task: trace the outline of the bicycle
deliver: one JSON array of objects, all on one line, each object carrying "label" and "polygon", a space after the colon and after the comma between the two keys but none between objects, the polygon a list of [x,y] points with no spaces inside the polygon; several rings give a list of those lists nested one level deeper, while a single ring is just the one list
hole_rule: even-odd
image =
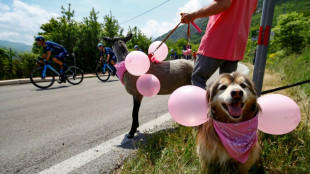
[{"label": "bicycle", "polygon": [[[103,60],[104,61],[97,61],[98,64],[96,68],[96,75],[98,79],[104,82],[105,82],[109,79],[111,75],[114,76],[112,66],[108,64]],[[103,62],[105,63],[102,63]]]},{"label": "bicycle", "polygon": [[[55,80],[55,75],[59,76],[59,78],[56,82],[61,83],[61,78],[60,73],[51,66],[48,61],[44,61],[42,57],[37,59],[37,64],[40,65],[40,66],[33,69],[30,75],[30,80],[32,84],[39,88],[43,89],[48,88],[52,86]],[[71,85],[76,85],[80,84],[83,80],[84,76],[83,70],[82,70],[78,67],[74,65],[75,66],[68,66],[65,71],[64,73],[65,81],[68,81]]]}]

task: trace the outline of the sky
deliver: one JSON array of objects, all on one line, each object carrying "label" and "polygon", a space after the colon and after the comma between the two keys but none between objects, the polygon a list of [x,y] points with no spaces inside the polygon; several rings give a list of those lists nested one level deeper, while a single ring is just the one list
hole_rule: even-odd
[{"label": "sky", "polygon": [[[0,0],[0,40],[4,40],[23,43],[29,45],[33,45],[34,37],[39,32],[43,30],[39,29],[41,25],[48,22],[52,17],[56,18],[61,16],[61,5],[67,10],[69,2],[71,5],[71,9],[74,10],[74,20],[80,22],[82,21],[84,17],[88,17],[93,7],[98,14],[98,22],[103,23],[103,16],[111,13],[119,23],[124,30],[124,34],[127,33],[129,26],[132,28],[136,26],[146,35],[149,37],[155,38],[167,32],[175,27],[180,21],[180,12],[190,12],[198,9],[210,3],[213,0],[52,0]],[[137,16],[140,16],[132,20],[129,20]],[[159,5],[159,7],[154,8]]]}]

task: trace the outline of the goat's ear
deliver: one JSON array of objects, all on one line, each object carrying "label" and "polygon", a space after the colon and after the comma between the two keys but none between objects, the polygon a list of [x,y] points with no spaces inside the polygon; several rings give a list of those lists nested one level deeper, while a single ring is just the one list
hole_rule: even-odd
[{"label": "goat's ear", "polygon": [[127,35],[123,40],[125,43],[129,41],[129,39],[130,41],[133,35],[132,33],[128,33]]},{"label": "goat's ear", "polygon": [[113,40],[111,38],[103,36],[103,40],[107,42],[111,42]]}]

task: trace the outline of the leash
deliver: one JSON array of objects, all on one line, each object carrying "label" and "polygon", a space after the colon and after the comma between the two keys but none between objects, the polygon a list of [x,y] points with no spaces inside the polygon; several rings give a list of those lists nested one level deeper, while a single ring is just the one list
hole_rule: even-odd
[{"label": "leash", "polygon": [[[154,51],[149,54],[148,55],[149,58],[151,62],[153,62],[152,58],[154,55],[154,54],[167,39],[172,35],[182,22],[179,22],[176,26],[163,40],[156,48]],[[197,31],[201,33],[202,32],[200,28],[198,27],[194,21],[191,21],[193,22],[188,23],[188,32],[187,30],[188,41],[187,46],[189,46],[190,40],[190,23],[197,29]],[[182,16],[182,13],[181,14]]]},{"label": "leash", "polygon": [[289,85],[288,85],[281,87],[265,91],[261,92],[261,94],[271,93],[272,92],[285,89],[288,88],[296,86],[303,84],[308,83],[310,82],[310,78],[309,80],[307,80],[296,83]]},{"label": "leash", "polygon": [[151,62],[153,62],[152,58],[154,55],[154,54],[166,40],[172,35],[182,22],[179,22],[176,26],[164,39],[156,48],[153,52],[151,52],[148,56]]},{"label": "leash", "polygon": [[188,39],[186,49],[189,49],[190,47],[190,23],[188,23],[188,27],[187,34]]},{"label": "leash", "polygon": [[158,47],[156,48],[154,52],[157,51],[158,48],[171,36],[174,31],[178,28],[181,23],[180,21],[175,28],[168,34]]}]

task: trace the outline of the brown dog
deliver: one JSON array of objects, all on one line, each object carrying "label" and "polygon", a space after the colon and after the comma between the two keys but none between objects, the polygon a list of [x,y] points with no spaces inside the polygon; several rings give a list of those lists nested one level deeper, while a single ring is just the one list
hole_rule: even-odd
[{"label": "brown dog", "polygon": [[223,74],[207,89],[207,98],[209,105],[208,115],[211,119],[202,125],[199,125],[196,139],[197,147],[197,151],[200,161],[203,173],[248,173],[249,170],[260,157],[261,148],[258,142],[257,129],[257,115],[260,110],[260,107],[257,102],[257,95],[253,83],[244,76],[238,73],[233,73],[229,74]]}]

